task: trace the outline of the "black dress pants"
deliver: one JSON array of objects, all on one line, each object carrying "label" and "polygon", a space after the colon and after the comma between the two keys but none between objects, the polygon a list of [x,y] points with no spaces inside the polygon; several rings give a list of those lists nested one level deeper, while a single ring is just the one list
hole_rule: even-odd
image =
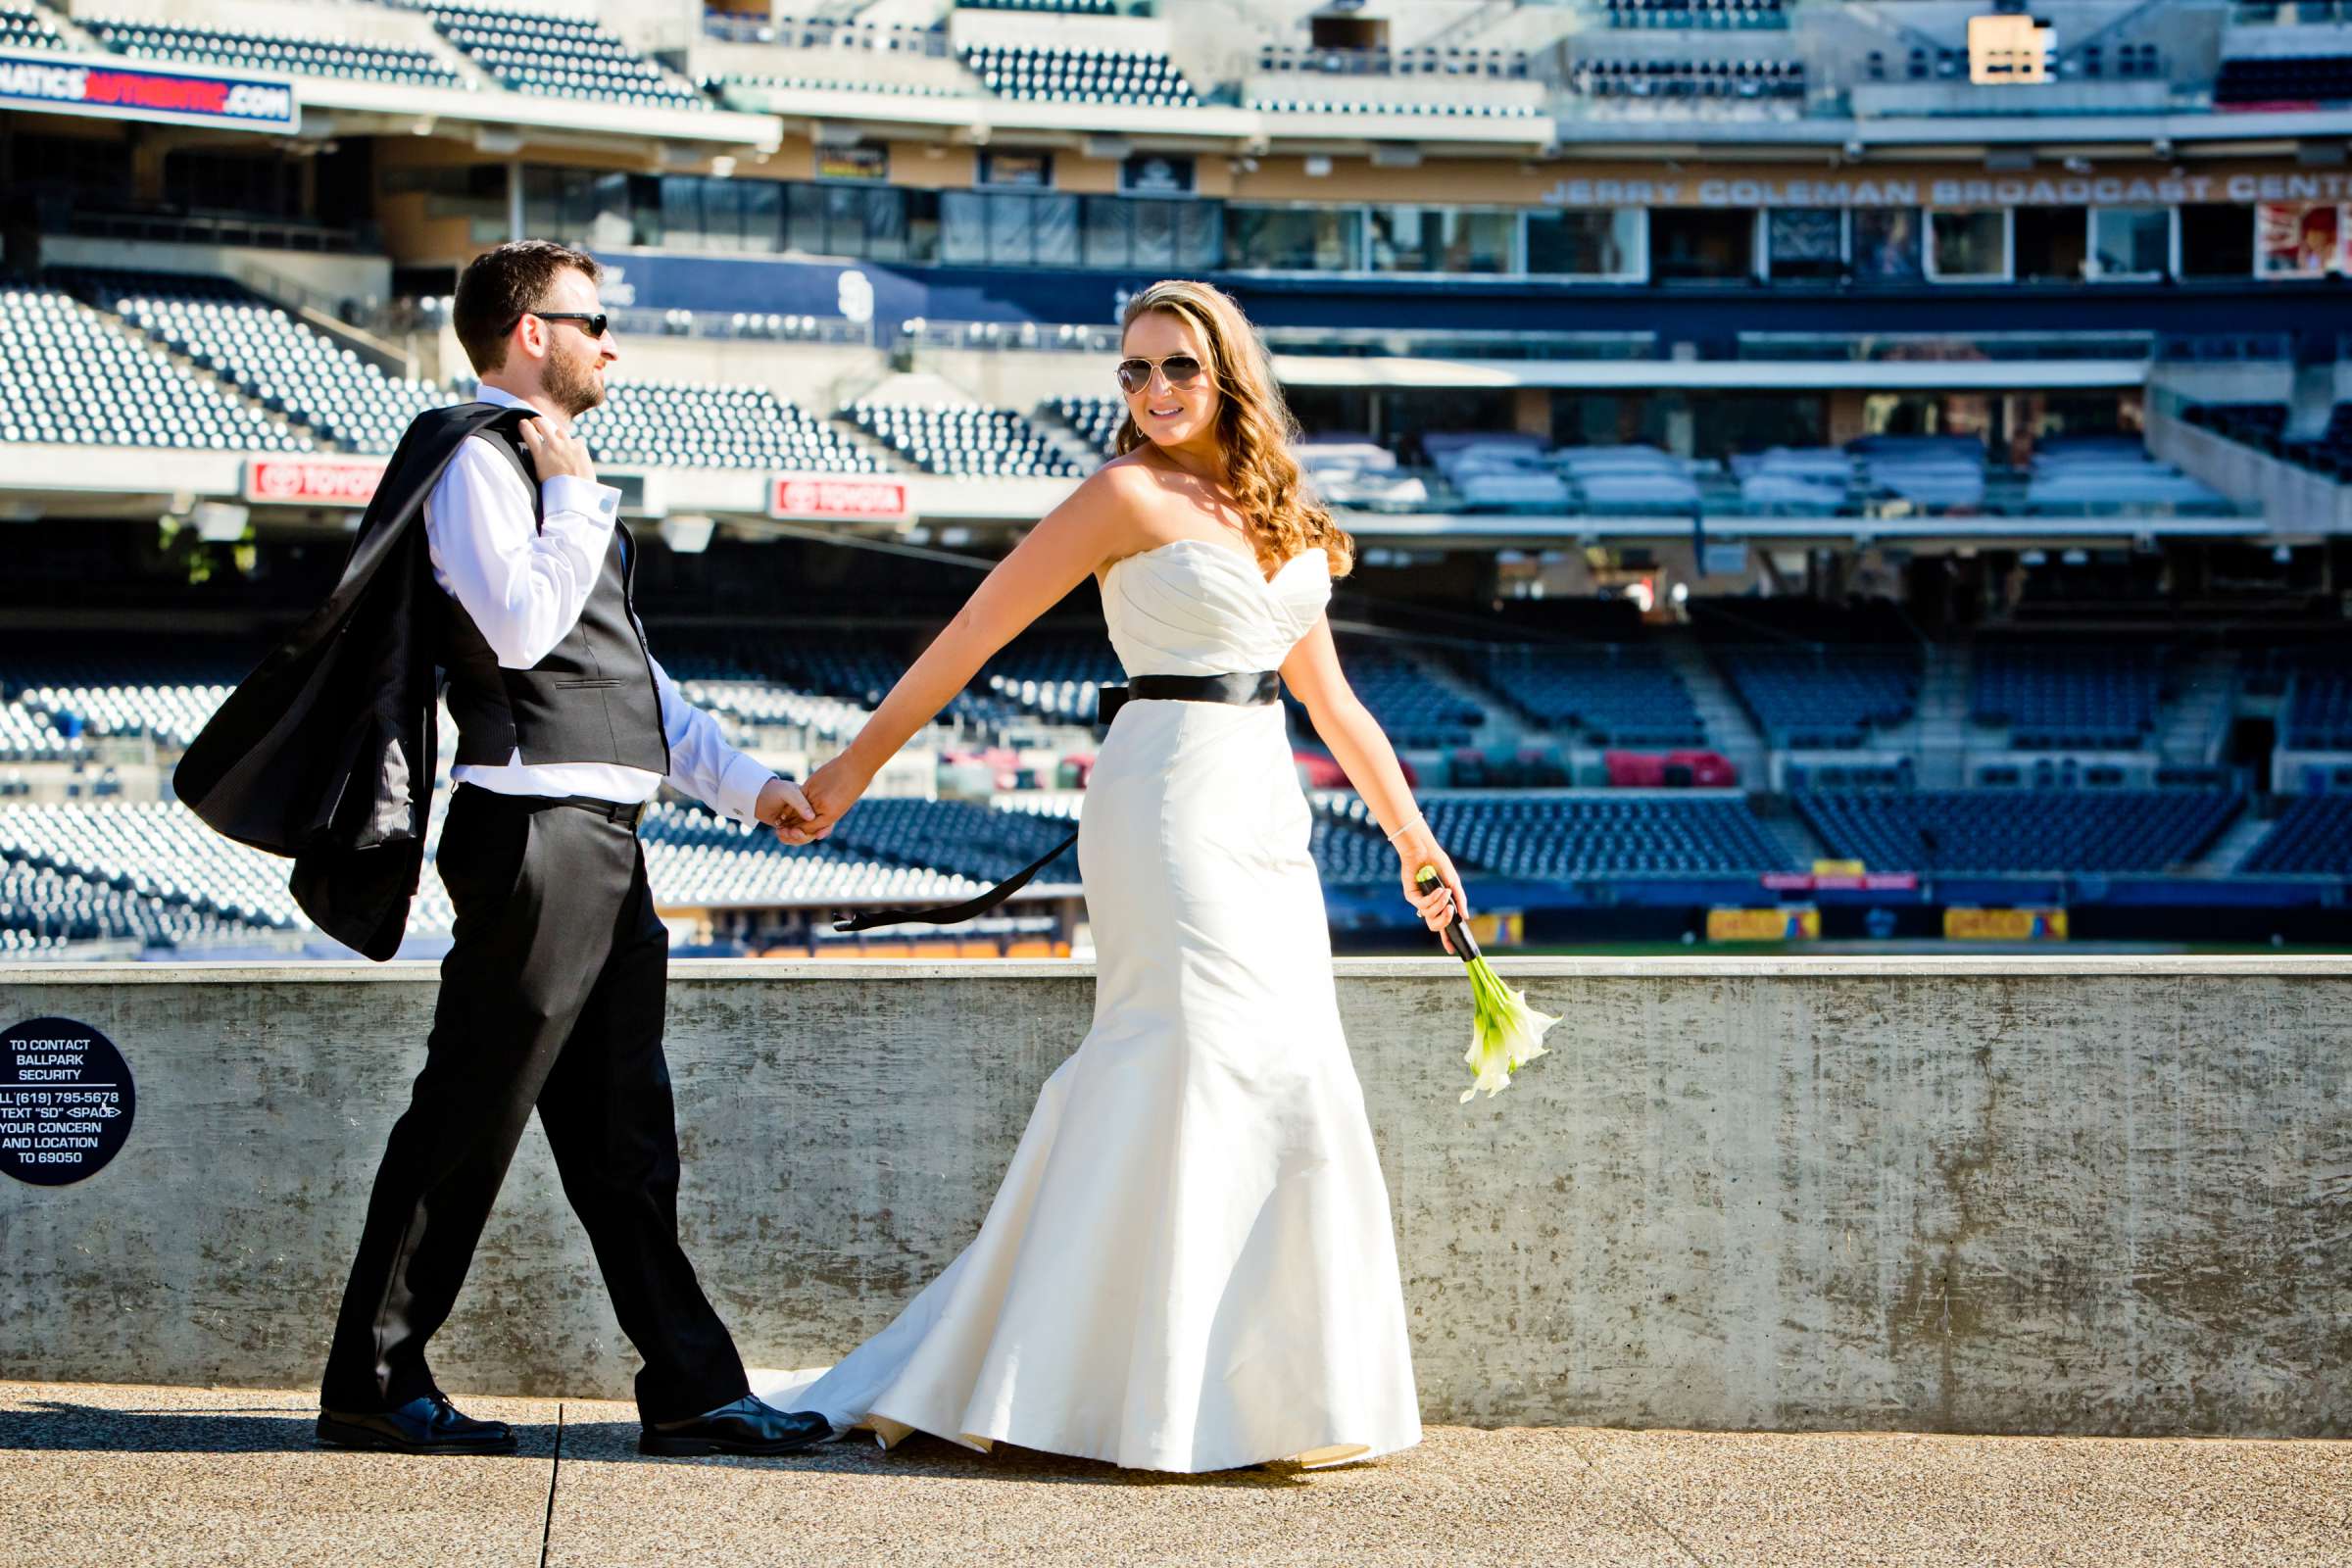
[{"label": "black dress pants", "polygon": [[669,1077],[662,1048],[668,937],[654,907],[634,828],[592,811],[461,785],[454,793],[437,860],[457,912],[423,1068],[387,1143],[330,1348],[320,1396],[328,1410],[371,1413],[440,1392],[426,1363],[426,1343],[449,1315],[528,1116],[536,1106],[569,1202],[585,1227],[620,1324],[643,1359],[635,1394],[644,1420],[677,1419],[714,1409],[750,1392],[735,1345],[701,1290],[675,1233],[679,1162]]}]

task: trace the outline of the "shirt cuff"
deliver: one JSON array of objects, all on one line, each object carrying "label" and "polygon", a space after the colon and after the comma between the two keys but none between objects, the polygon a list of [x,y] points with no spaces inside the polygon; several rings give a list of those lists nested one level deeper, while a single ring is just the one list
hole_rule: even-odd
[{"label": "shirt cuff", "polygon": [[747,825],[756,823],[758,799],[767,781],[775,776],[772,771],[748,756],[738,753],[729,759],[722,771],[716,793],[718,798],[710,803],[731,819]]},{"label": "shirt cuff", "polygon": [[541,488],[542,511],[550,516],[563,512],[582,514],[610,528],[616,520],[620,492],[618,488],[568,474],[561,474],[543,481]]}]

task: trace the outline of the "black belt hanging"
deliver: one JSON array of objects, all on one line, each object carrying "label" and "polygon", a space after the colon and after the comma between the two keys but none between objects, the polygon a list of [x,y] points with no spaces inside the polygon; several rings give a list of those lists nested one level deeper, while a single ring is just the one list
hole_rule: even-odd
[{"label": "black belt hanging", "polygon": [[[1281,691],[1278,671],[1199,676],[1148,675],[1132,677],[1128,685],[1100,688],[1097,727],[1107,727],[1122,705],[1131,700],[1167,700],[1222,703],[1240,706],[1263,706],[1277,701]],[[836,921],[835,932],[852,933],[911,921],[947,925],[975,917],[999,906],[1029,883],[1047,865],[1077,843],[1078,834],[1075,830],[1038,859],[980,895],[957,905],[918,909],[898,908],[869,911]]]}]

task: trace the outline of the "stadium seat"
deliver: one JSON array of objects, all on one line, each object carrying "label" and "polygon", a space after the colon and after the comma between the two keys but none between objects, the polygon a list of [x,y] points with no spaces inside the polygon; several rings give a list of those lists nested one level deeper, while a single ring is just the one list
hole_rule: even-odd
[{"label": "stadium seat", "polygon": [[1150,107],[1197,107],[1201,100],[1167,56],[1149,52],[1079,47],[1070,49],[989,44],[962,47],[959,56],[991,94],[1003,97],[1065,103]]},{"label": "stadium seat", "polygon": [[2139,749],[2154,732],[2162,683],[2163,649],[2152,646],[2084,646],[2065,644],[1995,643],[1980,645],[1976,652],[1970,712],[1977,724],[2009,728],[2009,745],[2021,750],[2096,749]]},{"label": "stadium seat", "polygon": [[2257,841],[2238,868],[2243,873],[2352,876],[2352,791],[2301,796],[2289,802],[2264,836]]},{"label": "stadium seat", "polygon": [[1708,740],[1688,690],[1655,649],[1640,644],[1513,644],[1493,645],[1461,656],[1464,668],[1534,722],[1547,729],[1580,730],[1594,745],[1624,747],[1703,746]]},{"label": "stadium seat", "polygon": [[71,296],[56,288],[0,282],[0,441],[284,452],[312,450],[317,444],[309,434],[282,424],[256,408],[238,403],[209,380],[187,372],[147,343],[127,337]]},{"label": "stadium seat", "polygon": [[193,275],[74,269],[56,274],[97,305],[146,332],[150,337],[230,383],[269,410],[294,419],[351,451],[389,454],[417,413],[455,401],[452,390],[422,379],[396,378],[231,281]]},{"label": "stadium seat", "polygon": [[[1450,793],[1429,797],[1424,808],[1433,831],[1459,868],[1480,868],[1503,877],[1555,880],[1622,875],[1745,874],[1789,869],[1788,858],[1741,798],[1729,796],[1554,795]],[[1396,858],[1360,798],[1345,795],[1321,808],[1334,830],[1317,835],[1317,858],[1328,879],[1336,883],[1394,882]]]},{"label": "stadium seat", "polygon": [[967,405],[910,405],[859,402],[845,412],[854,423],[929,473],[961,476],[1009,477],[1078,477],[1085,471],[1023,416],[1009,410]]},{"label": "stadium seat", "polygon": [[578,429],[597,460],[622,466],[782,468],[828,472],[873,472],[880,465],[822,421],[765,388],[733,384],[614,382],[604,403],[581,416]]},{"label": "stadium seat", "polygon": [[59,32],[48,15],[41,8],[21,4],[0,4],[0,48],[23,50],[59,50],[72,48],[70,41]]},{"label": "stadium seat", "polygon": [[436,29],[508,89],[535,95],[579,98],[642,108],[709,110],[710,101],[631,49],[618,35],[588,19],[532,12],[433,4],[427,12]]},{"label": "stadium seat", "polygon": [[78,18],[107,48],[131,58],[197,62],[234,68],[374,82],[462,89],[466,80],[425,50],[353,43],[322,35],[286,35],[170,24],[141,20]]},{"label": "stadium seat", "polygon": [[2216,106],[2243,106],[2293,103],[2339,103],[2352,100],[2352,53],[2322,56],[2259,56],[2224,60],[2212,93]]},{"label": "stadium seat", "polygon": [[1941,872],[2159,872],[2191,860],[2204,851],[2239,809],[2242,798],[2230,790],[2182,789],[1987,789],[1900,791],[1796,791],[1792,796],[1796,808],[1836,858],[1860,859],[1873,869]]}]

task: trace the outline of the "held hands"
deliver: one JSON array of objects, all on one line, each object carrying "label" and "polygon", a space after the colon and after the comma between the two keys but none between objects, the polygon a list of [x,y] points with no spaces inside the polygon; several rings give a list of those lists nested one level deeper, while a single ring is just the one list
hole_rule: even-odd
[{"label": "held hands", "polygon": [[[842,754],[818,768],[796,793],[805,818],[798,821],[778,819],[771,823],[779,840],[788,845],[809,844],[827,836],[872,781]],[[761,820],[770,820],[763,812]]]},{"label": "held hands", "polygon": [[594,467],[584,443],[575,435],[556,426],[543,416],[525,417],[519,422],[518,433],[532,461],[534,474],[541,484],[559,475],[573,476],[592,482],[596,479]]},{"label": "held hands", "polygon": [[815,813],[799,785],[782,777],[771,777],[762,785],[755,807],[756,819],[776,831],[780,837],[790,828],[814,820]]},{"label": "held hands", "polygon": [[[1400,857],[1400,881],[1405,897],[1432,931],[1438,933],[1447,954],[1456,952],[1446,930],[1457,914],[1466,922],[1471,912],[1457,870],[1425,824],[1417,822],[1392,840]],[[1423,864],[1435,867],[1441,879],[1439,886],[1424,896],[1416,885],[1417,872]]]}]

